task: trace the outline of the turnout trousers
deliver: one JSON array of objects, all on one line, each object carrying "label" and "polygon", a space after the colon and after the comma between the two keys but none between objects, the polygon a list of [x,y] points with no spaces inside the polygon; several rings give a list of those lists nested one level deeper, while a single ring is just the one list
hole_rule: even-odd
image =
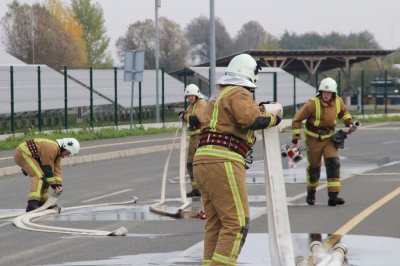
[{"label": "turnout trousers", "polygon": [[193,135],[191,136],[190,136],[188,148],[187,161],[187,170],[191,181],[191,185],[193,190],[197,190],[198,188],[196,181],[194,177],[193,170],[193,161],[195,153],[199,143],[199,135]]},{"label": "turnout trousers", "polygon": [[28,200],[34,200],[38,201],[42,203],[46,202],[48,198],[48,190],[49,186],[48,183],[43,181],[42,178],[44,174],[38,161],[31,156],[23,152],[18,149],[17,148],[14,155],[14,159],[17,165],[18,165],[29,175],[31,182],[30,190],[28,194]]},{"label": "turnout trousers", "polygon": [[207,218],[205,227],[204,240],[204,256],[203,265],[235,265],[248,232],[249,224],[249,210],[248,197],[246,183],[246,175],[244,166],[240,163],[236,161],[225,161],[227,162],[204,163],[194,164],[194,175],[198,184]]},{"label": "turnout trousers", "polygon": [[327,184],[328,192],[340,192],[341,187],[340,176],[340,171],[339,152],[338,150],[330,139],[319,140],[319,139],[308,136],[306,136],[307,154],[308,165],[307,166],[307,189],[310,191],[316,191],[319,182],[321,169],[321,163],[322,157],[324,160],[327,177]]}]

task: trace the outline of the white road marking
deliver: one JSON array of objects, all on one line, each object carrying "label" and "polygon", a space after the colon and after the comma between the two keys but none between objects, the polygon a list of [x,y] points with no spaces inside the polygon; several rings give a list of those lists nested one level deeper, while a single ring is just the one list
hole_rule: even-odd
[{"label": "white road marking", "polygon": [[[170,140],[174,139],[172,138],[161,138],[159,139],[152,139],[148,140],[134,141],[122,142],[106,144],[96,145],[86,147],[82,147],[80,148],[81,150],[98,148],[103,147],[119,146],[120,145],[133,144],[142,143],[153,142]],[[9,160],[14,158],[11,156],[9,157],[4,157],[0,158],[0,161],[5,160]]]},{"label": "white road marking", "polygon": [[113,193],[105,194],[105,195],[90,199],[82,201],[80,202],[89,202],[104,198],[109,197],[115,195],[121,194],[129,191],[131,191],[134,189],[127,189],[119,191]]}]

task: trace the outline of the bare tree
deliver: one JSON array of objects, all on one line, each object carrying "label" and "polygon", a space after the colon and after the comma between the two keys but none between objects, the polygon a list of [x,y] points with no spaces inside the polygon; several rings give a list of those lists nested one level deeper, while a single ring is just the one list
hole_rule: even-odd
[{"label": "bare tree", "polygon": [[[209,54],[210,50],[209,46],[210,38],[209,34],[210,22],[208,18],[204,16],[199,17],[194,19],[186,26],[185,31],[191,48],[190,51],[190,55],[192,60],[202,62],[209,62]],[[225,27],[221,20],[222,19],[217,18],[215,22],[215,30],[216,36],[215,40],[216,44],[216,57],[218,58],[232,54],[232,40]]]},{"label": "bare tree", "polygon": [[[160,66],[165,68],[166,71],[185,66],[185,61],[188,51],[188,42],[183,32],[178,24],[164,17],[160,17]],[[130,25],[124,37],[119,37],[116,43],[118,55],[122,63],[125,56],[125,52],[128,50],[144,50],[145,54],[145,68],[155,68],[155,28],[154,21],[150,19],[147,19],[143,22],[139,21]]]},{"label": "bare tree", "polygon": [[266,32],[259,22],[255,21],[250,21],[243,25],[235,37],[233,46],[234,48],[234,53],[253,49],[260,49],[277,48],[278,39]]}]

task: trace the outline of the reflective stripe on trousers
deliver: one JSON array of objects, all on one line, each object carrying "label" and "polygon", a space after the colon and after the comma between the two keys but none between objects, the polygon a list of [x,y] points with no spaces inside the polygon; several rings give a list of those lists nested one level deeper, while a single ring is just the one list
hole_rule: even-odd
[{"label": "reflective stripe on trousers", "polygon": [[228,162],[203,163],[194,165],[194,175],[200,190],[207,218],[205,226],[204,243],[204,265],[235,265],[247,234],[249,221],[249,211],[245,169],[242,164],[236,161],[226,161]]}]

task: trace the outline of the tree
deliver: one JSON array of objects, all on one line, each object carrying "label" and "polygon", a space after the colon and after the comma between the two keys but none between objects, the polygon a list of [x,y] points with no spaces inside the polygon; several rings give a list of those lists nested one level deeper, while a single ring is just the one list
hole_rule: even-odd
[{"label": "tree", "polygon": [[165,68],[166,72],[186,65],[186,58],[189,50],[188,41],[184,33],[179,25],[171,20],[161,16],[160,21],[160,65]]},{"label": "tree", "polygon": [[[209,62],[209,54],[210,50],[209,46],[210,38],[209,34],[210,22],[208,18],[204,16],[199,17],[194,19],[187,25],[185,29],[186,35],[189,41],[189,45],[193,48],[189,51],[191,58],[195,63],[196,61],[203,62]],[[215,22],[215,26],[216,58],[223,57],[232,54],[232,48],[233,44],[232,40],[225,27],[221,20],[222,19],[217,18]]]},{"label": "tree", "polygon": [[253,49],[276,49],[278,44],[278,39],[266,32],[259,22],[255,21],[250,21],[245,24],[242,27],[234,38],[233,45],[234,52],[240,52]]},{"label": "tree", "polygon": [[6,14],[2,19],[1,24],[4,34],[3,40],[7,49],[10,54],[27,63],[44,64],[53,67],[58,67],[66,65],[73,67],[79,67],[82,63],[80,54],[81,50],[75,39],[70,32],[66,31],[62,26],[50,13],[45,6],[39,4],[35,4],[31,6],[26,4],[21,5],[15,0],[7,7],[9,8]]},{"label": "tree", "polygon": [[85,45],[83,39],[82,40],[83,34],[83,28],[75,18],[74,14],[70,8],[64,7],[60,0],[47,0],[47,8],[56,21],[61,25],[64,30],[70,34],[77,46],[79,46],[79,50],[76,52],[79,52],[79,58],[76,59],[79,60],[79,65],[83,66],[87,64],[87,53]]},{"label": "tree", "polygon": [[333,32],[329,34],[325,35],[319,35],[318,33],[312,32],[299,35],[285,31],[279,42],[279,46],[283,49],[380,49],[379,45],[372,34],[367,31],[365,31],[358,33],[352,33],[346,36],[338,33]]},{"label": "tree", "polygon": [[111,55],[106,51],[109,45],[110,39],[106,34],[105,22],[102,7],[98,4],[92,4],[90,0],[72,0],[72,9],[75,15],[76,20],[79,22],[83,29],[83,39],[86,47],[87,53],[87,61],[90,66],[99,67],[109,67],[113,65],[113,61]]},{"label": "tree", "polygon": [[124,37],[119,37],[116,43],[118,57],[120,58],[121,62],[124,62],[125,54],[126,50],[143,50],[145,55],[145,68],[149,69],[155,67],[155,28],[153,20],[147,18],[144,22],[138,21],[133,24],[130,24],[126,33]]},{"label": "tree", "polygon": [[[183,32],[178,24],[164,17],[161,17],[159,25],[160,39],[160,66],[165,68],[166,72],[170,70],[185,66],[186,61],[186,57],[188,53],[188,42]],[[145,54],[145,68],[155,68],[155,26],[153,20],[147,19],[142,22],[138,21],[133,24],[129,25],[128,29],[124,37],[119,37],[116,43],[118,55],[122,62],[123,62],[126,50],[143,50]]]}]

